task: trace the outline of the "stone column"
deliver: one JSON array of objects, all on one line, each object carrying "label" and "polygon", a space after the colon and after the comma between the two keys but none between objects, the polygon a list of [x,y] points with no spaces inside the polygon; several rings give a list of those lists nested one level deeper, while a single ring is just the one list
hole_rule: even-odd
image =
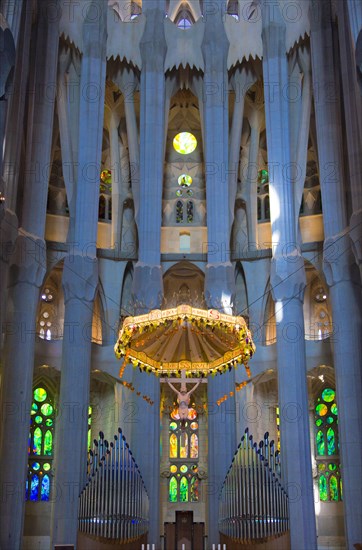
[{"label": "stone column", "polygon": [[260,134],[263,121],[263,115],[259,108],[256,106],[251,105],[248,117],[251,129],[248,167],[247,172],[246,190],[248,211],[248,240],[249,250],[255,250],[258,246],[258,237],[257,228],[258,224],[257,215],[257,184],[258,164],[259,150]]},{"label": "stone column", "polygon": [[101,152],[103,128],[106,58],[106,20],[107,7],[103,0],[95,0],[88,8],[83,25],[83,43],[84,47],[81,70],[81,95],[79,129],[79,139],[83,146],[79,148],[78,165],[78,179],[75,215],[75,246],[64,261],[63,282],[65,309],[59,413],[56,429],[54,469],[56,494],[53,501],[52,516],[52,544],[76,544],[78,507],[78,497],[85,481],[86,469],[87,422],[88,412],[91,357],[91,340],[93,309],[93,304],[98,282],[98,266],[96,256],[96,247],[98,216],[99,178],[101,166]]},{"label": "stone column", "polygon": [[312,17],[311,49],[314,87],[318,89],[314,93],[315,101],[316,123],[325,238],[324,249],[324,270],[331,297],[334,332],[333,336],[333,350],[337,395],[339,410],[339,435],[342,470],[345,529],[348,549],[353,549],[355,543],[362,541],[362,495],[359,489],[362,482],[362,459],[360,448],[362,438],[361,383],[361,363],[362,355],[360,334],[362,330],[360,300],[360,295],[347,227],[347,222],[343,174],[344,158],[341,138],[342,130],[339,108],[338,89],[333,61],[327,54],[333,48],[332,19],[329,2],[313,3],[313,9],[322,9],[318,17]]},{"label": "stone column", "polygon": [[164,139],[164,107],[165,91],[164,62],[166,50],[166,44],[163,28],[164,13],[162,0],[149,0],[145,6],[146,25],[140,46],[142,59],[141,86],[140,131],[140,196],[138,226],[139,248],[138,261],[135,267],[134,276],[134,287],[137,291],[138,299],[146,310],[158,307],[162,300],[162,272],[160,262],[160,248],[162,217],[162,198],[164,151],[163,145]]},{"label": "stone column", "polygon": [[[204,153],[207,201],[208,243],[205,283],[205,296],[208,307],[231,314],[235,288],[235,280],[234,269],[230,261],[230,235],[231,223],[229,186],[228,115],[228,88],[227,55],[229,45],[223,23],[223,1],[216,0],[213,12],[209,14],[205,20],[205,31],[202,47],[205,63],[203,103],[204,139]],[[235,390],[234,371],[209,379],[208,388],[209,413],[208,418],[208,480],[209,484],[208,499],[208,538],[210,545],[219,541],[218,518],[218,497],[220,488],[236,449],[235,420],[235,397],[231,397],[219,407],[215,404],[218,398]]]},{"label": "stone column", "polygon": [[303,309],[303,296],[306,283],[303,260],[296,244],[296,214],[294,207],[291,177],[287,169],[291,161],[289,122],[289,103],[285,93],[288,83],[288,63],[285,48],[285,23],[279,10],[265,2],[263,6],[263,68],[270,195],[273,254],[271,265],[271,281],[273,298],[276,303],[275,310],[277,329],[278,382],[280,415],[281,447],[283,459],[283,481],[289,496],[290,528],[291,544],[293,550],[312,550],[317,548],[312,478],[311,455],[309,429]]},{"label": "stone column", "polygon": [[0,492],[2,496],[0,503],[0,547],[17,550],[21,547],[24,513],[24,491],[27,472],[27,452],[33,376],[36,314],[40,287],[46,271],[46,258],[44,238],[48,184],[47,169],[50,159],[54,105],[54,96],[49,96],[49,91],[56,79],[57,58],[59,34],[57,21],[49,21],[40,9],[37,23],[36,50],[36,72],[34,78],[37,93],[28,118],[28,131],[22,221],[22,228],[18,235],[13,256],[10,261],[8,310],[4,348],[4,365],[2,385],[2,402],[0,456]]}]

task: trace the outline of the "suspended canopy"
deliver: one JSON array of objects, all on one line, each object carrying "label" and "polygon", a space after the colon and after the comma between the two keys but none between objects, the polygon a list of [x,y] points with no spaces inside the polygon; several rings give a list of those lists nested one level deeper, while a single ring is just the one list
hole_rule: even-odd
[{"label": "suspended canopy", "polygon": [[123,322],[115,348],[117,358],[125,358],[124,366],[130,361],[134,367],[138,367],[144,371],[165,377],[170,376],[178,376],[182,370],[186,371],[186,376],[197,377],[220,374],[242,363],[245,367],[249,377],[248,361],[255,351],[255,347],[245,321],[242,317],[222,314],[215,310],[204,310],[185,305],[166,310],[153,310],[147,314],[134,317],[127,317]]}]

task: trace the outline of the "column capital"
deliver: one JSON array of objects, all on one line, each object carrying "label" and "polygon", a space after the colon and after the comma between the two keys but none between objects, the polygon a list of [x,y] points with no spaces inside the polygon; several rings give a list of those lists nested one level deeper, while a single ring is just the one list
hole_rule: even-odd
[{"label": "column capital", "polygon": [[207,306],[228,314],[232,314],[232,309],[235,292],[235,273],[233,265],[229,262],[224,262],[226,263],[208,264],[207,263],[205,277],[205,295]]},{"label": "column capital", "polygon": [[98,285],[98,262],[97,258],[82,255],[77,253],[73,255],[69,255],[65,258],[62,282],[65,304],[70,300],[75,299],[87,302],[92,302],[94,299]]},{"label": "column capital", "polygon": [[163,288],[162,269],[160,265],[154,264],[153,265],[142,262],[137,262],[134,270],[132,295],[134,300],[136,313],[145,313],[150,310],[155,309],[160,307],[163,299]]},{"label": "column capital", "polygon": [[[328,286],[330,287],[343,281],[350,281],[353,276],[351,270],[353,259],[351,252],[351,235],[346,228],[340,233],[327,238],[324,242],[323,253],[323,269]],[[359,237],[360,233],[360,227],[358,233],[356,242],[361,246]]]},{"label": "column capital", "polygon": [[10,260],[10,286],[20,283],[25,283],[40,288],[43,282],[46,271],[46,245],[44,240],[36,236],[31,234],[20,228],[16,239],[14,248]]},{"label": "column capital", "polygon": [[273,257],[271,261],[271,272],[270,274],[271,290],[274,301],[280,301],[289,300],[293,298],[299,299],[302,303],[304,295],[304,291],[306,284],[306,279],[304,265],[304,261],[299,251],[295,248],[292,252]]}]

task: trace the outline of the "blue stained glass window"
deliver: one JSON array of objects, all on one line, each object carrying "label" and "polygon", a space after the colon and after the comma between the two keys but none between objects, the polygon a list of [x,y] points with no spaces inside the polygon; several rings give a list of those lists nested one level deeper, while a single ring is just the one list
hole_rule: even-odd
[{"label": "blue stained glass window", "polygon": [[47,474],[43,476],[41,486],[41,500],[44,501],[49,501],[50,487],[50,480],[48,475]]},{"label": "blue stained glass window", "polygon": [[33,501],[37,501],[38,499],[38,494],[39,480],[38,475],[35,475],[35,474],[31,477],[31,481],[30,500]]}]

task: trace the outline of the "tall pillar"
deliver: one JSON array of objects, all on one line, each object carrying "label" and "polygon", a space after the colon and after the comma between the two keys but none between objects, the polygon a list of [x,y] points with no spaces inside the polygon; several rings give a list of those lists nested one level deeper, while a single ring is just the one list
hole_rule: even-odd
[{"label": "tall pillar", "polygon": [[[208,307],[231,314],[235,288],[234,269],[230,261],[230,236],[231,222],[229,186],[228,115],[228,84],[227,57],[229,44],[223,24],[223,1],[217,0],[214,11],[208,15],[205,21],[205,30],[202,48],[205,62],[203,115],[204,123],[204,152],[207,204],[208,239],[207,262],[205,280],[205,296]],[[235,390],[233,371],[208,380],[208,400],[209,404],[208,427],[209,450],[208,455],[208,481],[209,485],[208,498],[208,538],[210,545],[219,542],[218,515],[218,501],[219,491],[236,448],[235,421],[235,398],[231,397],[219,408],[215,403],[220,396]],[[234,133],[238,129],[234,126]],[[218,37],[217,43],[214,36]]]},{"label": "tall pillar", "polygon": [[[146,23],[140,46],[142,59],[142,66],[140,86],[140,178],[138,222],[139,247],[138,260],[134,270],[133,291],[135,302],[135,310],[139,314],[161,306],[163,290],[162,271],[160,261],[160,252],[163,174],[164,162],[164,115],[165,89],[164,62],[166,50],[166,43],[164,35],[164,0],[146,0],[143,12],[146,17]],[[141,399],[135,400],[136,414],[132,428],[132,450],[139,465],[146,485],[150,500],[150,523],[148,539],[159,550],[160,538],[160,527],[159,523],[160,513],[159,491],[160,469],[159,441],[160,433],[160,386],[158,378],[144,374],[136,370],[133,374],[133,382],[138,391],[150,396],[155,405],[151,406]],[[145,448],[153,449],[153,453],[145,453]]]},{"label": "tall pillar", "polygon": [[75,244],[74,253],[69,253],[65,260],[62,280],[65,302],[64,328],[59,406],[60,415],[57,421],[56,431],[54,468],[56,494],[53,501],[52,516],[52,544],[76,544],[77,534],[78,496],[85,482],[87,453],[87,426],[89,398],[93,304],[98,282],[98,267],[96,255],[96,245],[98,222],[99,177],[101,166],[101,153],[103,129],[106,59],[106,44],[107,6],[103,0],[95,0],[88,6],[83,25],[83,43],[84,47],[81,69],[81,90],[96,91],[96,97],[83,92],[81,96],[79,127],[79,140],[82,145],[79,149],[78,164],[78,177],[75,216]]},{"label": "tall pillar", "polygon": [[311,455],[309,430],[307,388],[303,309],[303,298],[306,281],[303,260],[296,244],[296,215],[291,180],[292,176],[287,169],[291,161],[289,122],[289,103],[285,94],[288,84],[288,63],[285,48],[285,24],[279,9],[265,1],[263,8],[263,68],[269,177],[273,255],[271,263],[271,281],[273,298],[276,303],[278,381],[280,416],[281,446],[283,457],[283,481],[289,496],[290,527],[291,545],[294,550],[312,550],[317,548],[312,477]]},{"label": "tall pillar", "polygon": [[333,339],[333,353],[339,414],[339,435],[342,470],[345,529],[348,549],[353,549],[355,544],[362,540],[362,494],[359,488],[362,482],[362,458],[360,450],[360,443],[362,439],[361,374],[362,345],[360,335],[362,330],[360,296],[347,226],[343,172],[344,160],[341,137],[342,131],[339,103],[338,90],[332,58],[327,53],[333,50],[332,19],[330,3],[324,1],[312,4],[313,10],[321,10],[318,17],[312,17],[311,46],[315,104],[316,124],[325,238],[323,259],[325,276],[330,289],[334,330]]},{"label": "tall pillar", "polygon": [[27,452],[33,376],[36,314],[40,288],[46,271],[46,256],[44,238],[48,184],[47,169],[50,159],[53,123],[54,97],[50,97],[49,92],[56,79],[57,58],[59,34],[57,21],[49,21],[41,9],[38,18],[36,44],[36,71],[34,81],[37,93],[28,115],[28,130],[22,220],[22,227],[18,235],[13,256],[10,260],[8,310],[4,348],[4,366],[1,392],[2,400],[0,455],[0,547],[17,550],[21,547],[24,513],[24,493],[28,461]]}]

